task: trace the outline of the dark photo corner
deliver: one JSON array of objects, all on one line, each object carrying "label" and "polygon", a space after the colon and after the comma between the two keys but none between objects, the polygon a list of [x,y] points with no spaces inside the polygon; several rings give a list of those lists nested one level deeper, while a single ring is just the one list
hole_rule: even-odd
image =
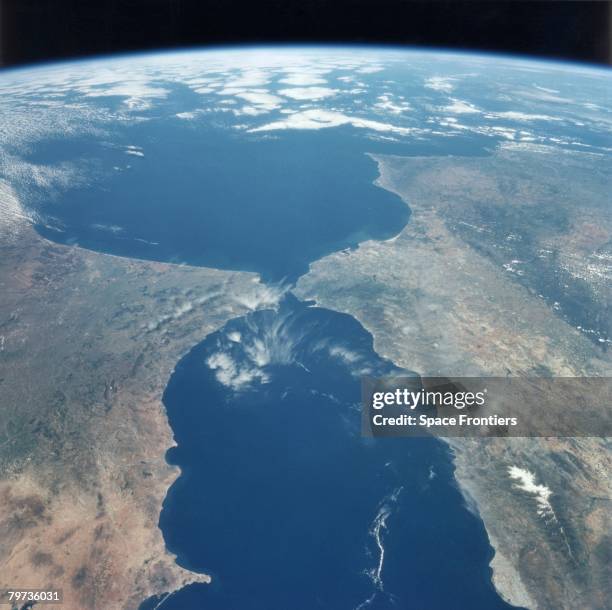
[{"label": "dark photo corner", "polygon": [[0,20],[1,26],[0,65],[5,66],[84,56],[165,48],[264,43],[337,43],[406,45],[508,53],[603,64],[610,64],[610,1],[543,1],[381,0],[260,0],[256,2],[241,0],[101,0],[94,2],[71,0],[0,0]]}]

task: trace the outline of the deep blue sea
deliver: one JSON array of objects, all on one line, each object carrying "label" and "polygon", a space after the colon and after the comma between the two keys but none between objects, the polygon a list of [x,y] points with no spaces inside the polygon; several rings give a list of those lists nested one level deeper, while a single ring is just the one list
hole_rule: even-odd
[{"label": "deep blue sea", "polygon": [[53,139],[39,144],[24,157],[32,163],[60,166],[64,162],[75,164],[88,178],[71,180],[71,185],[55,194],[29,183],[28,192],[20,193],[41,216],[36,228],[47,239],[123,256],[228,269],[259,272],[265,280],[293,282],[308,270],[308,264],[334,251],[355,246],[367,239],[385,239],[397,234],[409,219],[409,208],[397,196],[374,185],[377,174],[376,163],[364,153],[404,154],[485,154],[490,142],[477,136],[438,143],[424,142],[393,143],[367,139],[351,126],[325,130],[293,130],[271,136],[234,130],[233,121],[218,115],[202,122],[181,121],[172,115],[202,101],[186,87],[174,85],[162,111],[169,117],[162,119],[158,109],[142,115],[150,120],[125,124],[109,139],[90,137]]},{"label": "deep blue sea", "polygon": [[[302,131],[271,138],[258,135],[233,134],[229,129],[195,125],[175,119],[132,124],[110,143],[90,139],[53,141],[37,147],[28,159],[36,163],[56,163],[77,158],[97,180],[92,189],[91,180],[64,191],[51,219],[37,228],[45,237],[63,243],[74,243],[93,250],[134,257],[227,269],[257,271],[268,281],[293,281],[308,270],[308,264],[335,250],[355,246],[368,237],[382,239],[391,237],[407,222],[409,210],[399,197],[375,186],[376,164],[362,152],[363,143],[350,128],[322,132]],[[48,193],[43,191],[41,206],[46,209]]]},{"label": "deep blue sea", "polygon": [[[145,600],[141,609],[257,610],[448,609],[490,610],[509,608],[493,590],[489,565],[492,553],[482,522],[467,509],[454,481],[452,459],[447,446],[434,439],[365,439],[360,436],[360,373],[387,374],[395,369],[373,351],[372,338],[353,317],[300,302],[289,293],[277,310],[256,312],[232,321],[197,345],[179,362],[163,397],[177,444],[167,455],[183,472],[166,496],[159,523],[168,547],[186,568],[213,575],[212,585],[192,585],[168,597]],[[132,257],[260,272],[266,282],[293,282],[318,258],[370,238],[381,239],[397,234],[409,220],[409,209],[398,197],[374,185],[377,165],[364,153],[441,154],[423,144],[398,146],[365,139],[350,127],[312,132],[287,132],[271,138],[234,134],[224,127],[161,120],[132,124],[119,131],[110,143],[90,138],[51,140],[31,153],[33,163],[79,159],[90,177],[81,186],[77,180],[49,208],[48,193],[28,192],[29,199],[46,211],[36,229],[44,236],[59,242]],[[462,152],[484,153],[474,140]],[[183,97],[176,108],[186,109]]]},{"label": "deep blue sea", "polygon": [[[204,608],[214,610],[294,610],[374,608],[446,609],[508,609],[492,588],[488,563],[492,555],[481,521],[467,510],[453,479],[453,469],[448,448],[436,439],[367,439],[360,436],[360,373],[383,375],[401,372],[391,363],[380,359],[373,350],[371,335],[350,316],[303,303],[289,295],[277,311],[261,311],[232,321],[198,345],[178,364],[163,397],[178,446],[169,451],[168,460],[180,466],[183,473],[168,493],[159,522],[169,548],[184,566],[213,575],[213,586],[191,586],[166,599],[164,609]],[[252,371],[255,362],[269,362],[261,368],[268,377],[242,391],[221,383],[211,365],[222,354],[232,359],[237,371]],[[144,608],[155,607],[153,599]]]}]

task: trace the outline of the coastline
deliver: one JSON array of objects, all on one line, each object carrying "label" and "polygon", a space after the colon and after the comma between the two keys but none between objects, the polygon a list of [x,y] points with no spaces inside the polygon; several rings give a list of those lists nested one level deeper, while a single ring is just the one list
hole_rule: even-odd
[{"label": "coastline", "polygon": [[3,246],[0,273],[8,297],[3,304],[3,371],[5,379],[0,415],[21,429],[20,445],[14,445],[10,438],[2,445],[0,494],[2,542],[1,586],[37,587],[62,585],[66,609],[137,608],[148,597],[168,593],[192,582],[209,583],[211,577],[182,569],[167,549],[157,522],[167,490],[181,473],[163,459],[174,440],[161,399],[167,381],[176,363],[192,346],[233,318],[274,298],[255,274],[214,270],[127,259],[48,242],[28,227],[20,227],[19,240]]},{"label": "coastline", "polygon": [[[427,375],[477,376],[524,375],[542,365],[554,375],[606,375],[610,370],[609,358],[580,333],[558,317],[544,302],[505,275],[491,262],[449,230],[439,204],[462,191],[466,175],[457,171],[456,194],[451,171],[437,193],[435,159],[372,156],[379,164],[378,185],[401,196],[413,210],[408,226],[391,242],[366,241],[351,253],[331,255],[312,264],[308,274],[300,278],[296,290],[299,297],[353,316],[373,335],[375,352],[399,366]],[[610,461],[602,457],[602,443],[596,439],[495,439],[453,439],[457,481],[466,496],[474,500],[496,554],[491,561],[494,584],[501,596],[512,604],[532,608],[574,608],[581,601],[582,607],[603,608],[605,596],[605,568],[592,551],[605,543],[606,529],[598,508],[580,500],[585,496],[606,498],[605,470]],[[508,467],[517,464],[549,481],[562,521],[552,529],[537,515],[533,498],[516,490],[508,474]],[[586,476],[576,478],[570,454],[577,457]],[[487,173],[483,180],[489,190],[494,177]],[[446,167],[453,160],[444,158],[438,163]],[[560,534],[566,539],[562,547],[558,542]],[[572,556],[584,558],[577,564]]]},{"label": "coastline", "polygon": [[511,558],[503,554],[501,541],[492,533],[489,518],[485,521],[480,511],[483,503],[484,494],[479,490],[470,474],[470,466],[461,450],[461,439],[441,439],[446,441],[453,450],[453,459],[455,467],[455,478],[460,489],[470,510],[476,511],[479,517],[483,520],[489,541],[494,553],[489,565],[492,571],[492,583],[499,595],[507,602],[517,607],[532,609],[537,608],[537,604],[529,593],[521,578],[520,572]]},{"label": "coastline", "polygon": [[[20,242],[3,245],[0,274],[10,296],[4,304],[2,346],[11,385],[7,384],[1,416],[18,421],[23,445],[3,447],[2,514],[19,516],[0,524],[8,533],[2,545],[3,573],[23,584],[67,580],[68,608],[135,608],[148,597],[173,591],[190,582],[208,582],[210,578],[180,568],[165,547],[157,522],[165,493],[181,473],[162,458],[173,441],[161,397],[173,367],[188,350],[231,319],[272,303],[278,295],[251,273],[222,271],[121,258],[48,242],[29,229],[21,229]],[[396,236],[385,241],[367,240],[349,252],[336,252],[315,262],[296,284],[296,294],[335,311],[350,314],[372,334],[376,352],[399,366],[431,374],[461,375],[522,374],[543,363],[554,375],[601,374],[610,364],[591,343],[524,288],[501,274],[497,267],[451,232],[435,201],[413,204],[426,190],[413,189],[412,179],[396,184],[403,162],[395,170],[376,156],[380,175],[375,183],[411,202],[411,222]],[[596,578],[586,606],[595,608],[605,574],[592,551],[605,542],[605,515],[580,503],[582,497],[605,497],[606,464],[596,441],[582,439],[577,443],[539,439],[513,443],[494,438],[490,443],[454,442],[457,482],[475,502],[496,553],[492,560],[493,582],[504,599],[531,608],[573,608],[581,598],[584,578]],[[572,534],[569,554],[593,557],[577,570],[533,510],[533,498],[518,493],[506,473],[508,464],[537,470],[563,504],[563,522]],[[575,479],[569,465],[558,467],[567,454],[578,456],[587,476]],[[82,552],[69,555],[55,548],[70,538]],[[416,159],[416,179],[430,160]],[[423,188],[430,189],[431,177],[424,173]],[[29,379],[39,380],[31,389]]]}]

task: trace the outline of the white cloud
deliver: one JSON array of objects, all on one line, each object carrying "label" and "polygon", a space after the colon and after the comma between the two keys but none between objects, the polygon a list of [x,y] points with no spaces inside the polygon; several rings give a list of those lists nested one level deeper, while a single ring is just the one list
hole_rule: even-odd
[{"label": "white cloud", "polygon": [[454,85],[452,84],[453,78],[448,77],[444,77],[434,76],[436,77],[427,78],[425,81],[424,87],[437,91],[446,92],[450,92],[454,90]]},{"label": "white cloud", "polygon": [[239,108],[233,109],[232,111],[235,116],[257,116],[268,113],[269,109],[265,107],[261,107],[251,106],[246,105]]},{"label": "white cloud", "polygon": [[484,116],[487,118],[496,118],[527,122],[532,121],[558,121],[563,120],[560,118],[542,114],[532,114],[513,111],[504,111],[506,112],[488,113]]},{"label": "white cloud", "polygon": [[483,130],[483,134],[488,132],[492,135],[496,136],[497,135],[505,138],[509,140],[515,140],[517,131],[509,128],[497,126],[492,126],[487,130]]},{"label": "white cloud", "polygon": [[266,383],[268,379],[267,375],[261,370],[245,365],[241,366],[236,363],[229,354],[222,352],[217,352],[209,357],[205,362],[211,369],[215,371],[215,377],[220,383],[237,391],[248,387],[253,381],[258,380],[262,383]]},{"label": "white cloud", "polygon": [[535,88],[541,91],[548,93],[556,94],[560,93],[560,91],[555,89],[548,88],[536,85],[534,85]]},{"label": "white cloud", "polygon": [[455,114],[473,114],[480,113],[480,111],[477,107],[472,104],[468,102],[452,98],[451,99],[452,103],[442,108],[443,111]]},{"label": "white cloud", "polygon": [[81,83],[74,88],[86,97],[119,97],[124,98],[123,102],[129,110],[145,110],[152,106],[151,100],[166,98],[169,92],[167,88],[156,86],[146,80],[130,79],[128,78],[122,79],[120,75],[112,75],[109,77],[102,74],[98,78],[92,77],[81,82]]},{"label": "white cloud", "polygon": [[554,512],[550,500],[552,492],[546,485],[536,484],[535,474],[525,469],[515,466],[508,467],[508,473],[511,479],[518,481],[514,486],[519,489],[533,496],[536,502],[537,510],[537,514],[542,517],[554,517]]},{"label": "white cloud", "polygon": [[283,89],[279,91],[279,94],[296,100],[318,100],[333,96],[337,94],[339,90],[325,87],[305,87],[303,88],[293,88]]},{"label": "white cloud", "polygon": [[366,66],[358,68],[354,71],[363,74],[367,74],[379,72],[385,69],[381,66],[377,65],[374,65],[370,66]]},{"label": "white cloud", "polygon": [[236,93],[236,96],[258,107],[273,110],[279,107],[283,101],[280,97],[264,91],[248,91]]},{"label": "white cloud", "polygon": [[45,189],[49,192],[60,191],[74,186],[86,184],[87,180],[85,174],[75,163],[63,162],[57,165],[49,165],[35,164],[10,155],[2,155],[0,150],[0,174],[7,178],[13,187],[24,187],[29,190],[32,185],[38,188]]},{"label": "white cloud", "polygon": [[240,93],[244,93],[248,92],[248,89],[241,88],[235,87],[224,87],[215,92],[217,95],[224,96],[230,95],[231,96],[236,95]]},{"label": "white cloud", "polygon": [[356,128],[368,129],[381,132],[393,132],[402,135],[409,135],[413,130],[363,118],[350,116],[339,112],[320,109],[311,109],[290,114],[284,119],[266,124],[249,130],[253,132],[272,131],[286,129],[306,129],[306,130],[331,128],[346,125],[350,125]]},{"label": "white cloud", "polygon": [[301,73],[288,74],[287,76],[279,80],[280,83],[296,86],[308,86],[324,84],[328,81],[316,73],[301,72]]},{"label": "white cloud", "polygon": [[347,364],[353,364],[361,359],[361,355],[342,346],[334,346],[329,348],[329,354],[332,356],[341,360]]},{"label": "white cloud", "polygon": [[245,70],[236,77],[231,79],[226,82],[226,86],[231,87],[247,87],[245,88],[260,87],[266,85],[270,79],[269,74],[265,71],[258,69],[252,69],[250,70]]},{"label": "white cloud", "polygon": [[3,240],[8,240],[12,241],[16,239],[22,226],[33,220],[25,212],[12,187],[8,185],[5,181],[0,180],[0,234]]},{"label": "white cloud", "polygon": [[91,225],[91,227],[97,230],[108,232],[116,235],[124,232],[126,230],[122,227],[117,225],[112,225],[97,223]]},{"label": "white cloud", "polygon": [[[146,329],[150,332],[159,330],[177,320],[194,309],[194,303],[190,301],[185,301],[175,306],[166,313],[161,315],[156,319],[152,320],[146,325]],[[153,245],[158,245],[158,242],[152,242],[137,238],[136,239],[141,242]],[[105,225],[99,225],[99,227],[103,227]],[[201,304],[196,301],[196,305]]]},{"label": "white cloud", "polygon": [[411,110],[412,109],[409,103],[402,100],[394,101],[390,95],[384,94],[377,98],[378,101],[374,104],[374,107],[389,113],[398,115]]},{"label": "white cloud", "polygon": [[241,305],[252,311],[265,308],[276,308],[288,289],[285,285],[265,285],[260,282],[259,278],[255,278],[253,282],[255,285],[255,290],[251,293],[247,293],[239,295],[236,300]]},{"label": "white cloud", "polygon": [[142,147],[137,146],[133,145],[128,145],[126,148],[125,153],[134,156],[143,157],[145,156]]}]

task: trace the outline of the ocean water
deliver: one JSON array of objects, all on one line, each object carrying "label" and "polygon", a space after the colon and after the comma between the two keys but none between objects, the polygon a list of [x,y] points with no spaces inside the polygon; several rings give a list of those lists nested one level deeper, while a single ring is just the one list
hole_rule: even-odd
[{"label": "ocean water", "polygon": [[113,138],[113,144],[90,139],[52,141],[38,147],[29,157],[31,162],[57,164],[77,158],[93,178],[63,191],[59,204],[49,207],[48,192],[43,192],[37,208],[47,219],[36,227],[43,236],[61,243],[76,243],[85,248],[119,255],[227,269],[256,271],[269,281],[293,281],[308,270],[308,264],[333,251],[355,246],[366,238],[386,239],[397,233],[408,220],[409,210],[397,196],[374,186],[377,165],[363,153],[363,143],[347,128],[333,132],[294,132],[269,139],[258,134],[234,134],[229,129],[171,119],[132,124]]},{"label": "ocean water", "polygon": [[[371,336],[352,317],[301,302],[289,293],[276,310],[256,312],[229,322],[222,330],[207,337],[179,362],[163,397],[177,444],[166,457],[182,469],[165,500],[159,524],[167,544],[184,567],[213,575],[213,584],[189,586],[171,596],[145,600],[141,608],[244,610],[447,609],[494,610],[508,607],[493,590],[489,565],[492,554],[481,520],[467,509],[453,479],[452,455],[444,444],[434,439],[365,439],[360,436],[360,374],[390,374],[396,367],[375,354]],[[260,272],[267,282],[293,282],[318,258],[369,239],[385,239],[398,233],[409,220],[409,208],[398,197],[374,185],[376,165],[364,152],[415,154],[485,154],[479,140],[440,145],[385,143],[357,136],[351,127],[315,132],[287,132],[270,138],[236,133],[213,121],[200,124],[169,119],[123,125],[109,142],[94,138],[51,140],[30,151],[30,162],[59,164],[77,159],[89,178],[53,195],[42,189],[24,193],[39,214],[38,232],[55,241],[131,257]],[[166,112],[188,110],[183,89],[168,96]]]},{"label": "ocean water", "polygon": [[[289,295],[276,311],[256,312],[232,321],[191,350],[177,366],[163,397],[178,446],[168,452],[168,460],[183,470],[164,502],[160,523],[167,545],[183,566],[213,575],[212,586],[191,586],[167,598],[161,607],[252,610],[388,608],[433,609],[464,608],[508,609],[492,588],[488,564],[492,554],[481,521],[470,513],[454,483],[451,457],[446,445],[434,439],[367,439],[360,436],[360,374],[384,375],[401,373],[392,363],[379,358],[373,349],[371,336],[350,316],[303,303]],[[142,608],[153,608],[159,600],[151,600]]]},{"label": "ocean water", "polygon": [[[200,97],[185,86],[168,83],[169,95],[157,108],[139,113],[144,120],[100,126],[111,132],[105,137],[91,136],[52,138],[23,153],[27,162],[53,167],[71,166],[76,174],[67,183],[52,190],[33,181],[15,188],[37,216],[36,231],[52,241],[128,257],[257,272],[266,280],[292,282],[308,271],[308,264],[332,252],[352,247],[367,239],[387,239],[398,233],[409,220],[410,210],[399,197],[374,185],[378,167],[365,152],[410,155],[486,155],[491,142],[478,135],[428,141],[420,140],[397,142],[367,138],[350,126],[319,130],[289,130],[272,134],[248,133],[235,129],[236,118],[219,112],[199,121],[182,121],[175,115],[202,105]],[[65,101],[79,103],[78,95]]]}]

